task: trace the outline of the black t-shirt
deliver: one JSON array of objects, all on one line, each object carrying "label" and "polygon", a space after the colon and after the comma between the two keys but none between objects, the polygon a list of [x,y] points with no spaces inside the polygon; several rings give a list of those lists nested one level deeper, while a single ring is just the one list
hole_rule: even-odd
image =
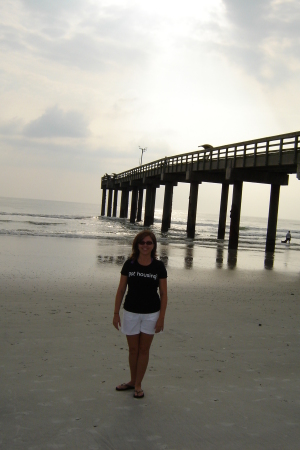
[{"label": "black t-shirt", "polygon": [[160,299],[157,290],[159,286],[159,279],[167,278],[167,272],[163,262],[159,260],[153,259],[151,263],[147,266],[140,265],[137,261],[133,261],[129,259],[125,262],[121,271],[121,274],[127,276],[128,291],[125,298],[124,309],[127,311],[140,314],[148,314],[156,312],[160,310]]}]

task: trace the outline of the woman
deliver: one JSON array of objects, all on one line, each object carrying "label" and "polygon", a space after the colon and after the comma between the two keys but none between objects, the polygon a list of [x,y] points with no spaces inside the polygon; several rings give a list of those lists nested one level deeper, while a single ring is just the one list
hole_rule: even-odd
[{"label": "woman", "polygon": [[[120,326],[122,332],[126,335],[129,348],[129,364],[131,377],[130,381],[117,386],[115,390],[122,391],[130,389],[134,389],[134,398],[139,399],[145,397],[141,385],[148,364],[150,347],[155,333],[161,332],[164,327],[164,321],[167,304],[167,273],[163,262],[157,259],[156,251],[157,247],[157,243],[155,235],[148,229],[137,234],[132,245],[132,253],[129,259],[125,263],[121,271],[121,277],[115,300],[115,306],[113,324],[117,330]],[[119,313],[121,304],[128,285],[128,291],[125,299],[122,326]],[[160,297],[158,294],[157,288],[159,288]]]}]

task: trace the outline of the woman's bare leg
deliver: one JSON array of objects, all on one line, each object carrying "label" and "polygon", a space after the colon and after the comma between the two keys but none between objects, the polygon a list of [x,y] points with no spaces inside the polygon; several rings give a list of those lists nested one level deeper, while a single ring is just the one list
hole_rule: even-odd
[{"label": "woman's bare leg", "polygon": [[147,367],[149,359],[149,352],[154,336],[143,333],[141,333],[137,335],[126,336],[129,348],[129,364],[131,376],[131,380],[127,384],[131,385],[135,385],[135,389],[140,392],[141,388],[141,384],[145,374]]},{"label": "woman's bare leg", "polygon": [[136,335],[126,335],[129,349],[129,366],[130,368],[131,380],[127,383],[134,386],[135,385],[137,369],[137,363],[139,352],[140,333]]},{"label": "woman's bare leg", "polygon": [[135,376],[136,374],[135,383],[135,388],[137,391],[141,390],[141,384],[145,374],[147,367],[149,359],[149,353],[150,347],[154,337],[154,335],[149,335],[141,332],[139,342],[138,355],[136,367],[136,371]]}]

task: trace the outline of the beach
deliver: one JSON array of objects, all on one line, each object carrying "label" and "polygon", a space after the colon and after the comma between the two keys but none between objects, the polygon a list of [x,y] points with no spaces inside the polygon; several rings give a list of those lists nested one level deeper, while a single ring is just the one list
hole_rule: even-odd
[{"label": "beach", "polygon": [[167,254],[165,246],[159,245],[159,252],[166,262],[168,273],[169,299],[164,333],[155,336],[151,349],[149,366],[143,384],[145,399],[133,400],[132,391],[116,392],[115,385],[129,380],[126,337],[112,327],[113,304],[122,264],[131,248],[127,241],[108,245],[100,241],[44,237],[2,236],[0,257],[1,279],[1,447],[11,450],[24,449],[175,449],[296,449],[300,438],[299,360],[299,270],[266,270],[262,254],[251,253],[252,262],[247,269],[248,252],[238,254],[238,264],[234,268],[226,263],[226,251],[223,264],[216,262],[217,249],[199,249],[192,254],[189,248],[169,246]]}]

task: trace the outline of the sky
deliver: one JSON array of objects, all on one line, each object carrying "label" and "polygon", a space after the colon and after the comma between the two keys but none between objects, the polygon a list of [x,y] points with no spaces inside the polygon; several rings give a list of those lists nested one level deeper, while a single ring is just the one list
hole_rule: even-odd
[{"label": "sky", "polygon": [[[215,146],[291,132],[299,130],[300,66],[300,0],[152,0],[148,2],[129,0],[8,0],[0,3],[0,140],[0,196],[84,202],[101,204],[101,177],[106,173],[118,173],[139,165],[141,147],[148,147],[143,157],[144,164],[166,156],[195,151],[203,142]],[[268,217],[270,185],[243,183],[242,215]],[[289,185],[281,188],[279,217],[300,220],[300,182],[295,175],[290,175]],[[203,183],[199,188],[198,213],[219,213],[221,185]],[[174,209],[187,209],[189,185],[182,184],[174,189]],[[162,207],[164,187],[157,192],[157,207]]]}]

